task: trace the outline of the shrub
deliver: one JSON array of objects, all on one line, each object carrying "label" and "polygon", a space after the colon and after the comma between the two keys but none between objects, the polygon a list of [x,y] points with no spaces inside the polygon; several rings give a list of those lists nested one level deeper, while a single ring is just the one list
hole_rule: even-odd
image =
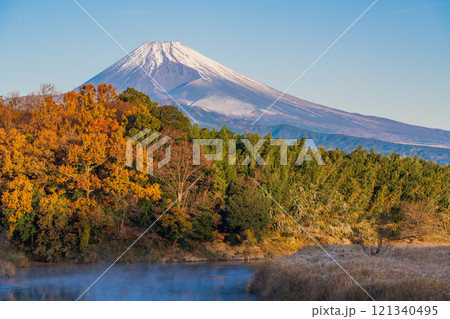
[{"label": "shrub", "polygon": [[5,261],[0,260],[0,278],[6,277],[10,277],[14,276],[15,272],[15,267],[13,263]]},{"label": "shrub", "polygon": [[440,230],[438,226],[439,225],[437,213],[437,206],[429,201],[423,200],[418,202],[405,203],[401,206],[400,213],[402,219],[400,225],[400,230],[402,238],[419,239],[423,240],[426,239],[430,239],[430,237],[435,237],[439,234]]},{"label": "shrub", "polygon": [[227,206],[227,210],[225,214],[225,224],[231,233],[241,234],[248,230],[254,231],[259,239],[270,223],[269,209],[271,204],[270,199],[266,198],[261,190],[252,185],[245,185],[238,181],[231,184],[228,191]]},{"label": "shrub", "polygon": [[192,223],[193,236],[192,237],[197,240],[201,242],[209,242],[213,241],[214,237],[213,232],[213,218],[211,214],[211,209],[206,208],[199,212],[199,214],[194,219]]}]

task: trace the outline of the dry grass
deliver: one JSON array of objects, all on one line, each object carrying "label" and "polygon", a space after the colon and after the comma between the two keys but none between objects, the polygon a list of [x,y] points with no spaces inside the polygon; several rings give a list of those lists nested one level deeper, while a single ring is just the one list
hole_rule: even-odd
[{"label": "dry grass", "polygon": [[0,278],[5,277],[10,277],[14,276],[17,267],[24,267],[28,265],[29,261],[25,254],[21,252],[14,249],[11,243],[8,239],[5,233],[0,229]]},{"label": "dry grass", "polygon": [[[382,255],[374,256],[369,256],[364,253],[359,245],[334,245],[325,248],[342,266],[376,300],[450,300],[450,246],[412,246],[406,245],[392,246],[386,249]],[[255,273],[249,285],[250,290],[266,300],[371,300],[369,296],[347,275],[318,247],[307,247],[290,256],[273,259],[260,266]]]},{"label": "dry grass", "polygon": [[0,257],[0,278],[5,277],[10,277],[14,276],[16,268],[24,267],[28,265],[29,261],[27,257],[21,252],[1,251],[2,255]]},{"label": "dry grass", "polygon": [[15,268],[16,269],[13,263],[1,260],[0,261],[0,278],[6,277],[10,277],[14,276],[15,272]]}]

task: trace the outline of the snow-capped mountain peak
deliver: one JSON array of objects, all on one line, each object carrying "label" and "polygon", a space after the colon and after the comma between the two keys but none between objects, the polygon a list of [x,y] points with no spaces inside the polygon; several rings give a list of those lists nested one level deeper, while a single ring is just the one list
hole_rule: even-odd
[{"label": "snow-capped mountain peak", "polygon": [[[105,70],[86,82],[97,85],[101,83],[112,83],[120,92],[127,87],[133,87],[160,101],[173,104],[172,98],[187,109],[199,114],[205,113],[204,119],[223,116],[230,120],[245,120],[250,122],[257,118],[275,101],[281,96],[282,92],[239,73],[203,55],[182,43],[177,41],[157,42],[147,41]],[[384,141],[409,144],[435,146],[450,148],[450,131],[430,129],[376,117],[350,113],[309,102],[285,93],[261,119],[258,124],[277,125],[287,125],[314,132],[330,134],[340,134],[357,137],[373,138]],[[207,121],[203,119],[204,125],[217,125]],[[253,130],[250,125],[247,130]]]}]

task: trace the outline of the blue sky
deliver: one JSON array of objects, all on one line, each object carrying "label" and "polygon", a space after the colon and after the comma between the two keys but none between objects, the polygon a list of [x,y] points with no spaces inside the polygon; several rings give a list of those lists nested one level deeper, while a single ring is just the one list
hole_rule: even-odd
[{"label": "blue sky", "polygon": [[[237,71],[283,91],[371,4],[373,0],[221,1],[152,1],[130,0],[125,1],[78,0],[129,52],[147,40],[180,41],[207,56]],[[450,0],[380,0],[288,93],[298,97],[347,111],[390,118],[407,123],[450,130]],[[6,96],[9,92],[20,91],[23,95],[39,88],[40,83],[51,82],[61,91],[67,91],[79,85],[121,58],[125,54],[105,33],[88,18],[72,0],[10,1],[1,0],[0,6],[0,95]]]}]

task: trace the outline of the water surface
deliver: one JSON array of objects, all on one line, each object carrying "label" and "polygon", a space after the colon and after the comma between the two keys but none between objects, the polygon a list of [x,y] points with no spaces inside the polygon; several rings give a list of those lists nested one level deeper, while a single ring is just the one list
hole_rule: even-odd
[{"label": "water surface", "polygon": [[[81,300],[128,300],[133,301],[150,300],[258,300],[257,296],[247,292],[247,284],[254,271],[255,263],[219,262],[211,262],[207,263],[157,264],[146,265],[140,264],[125,265],[116,264],[85,294]],[[74,300],[110,265],[41,265],[17,269],[15,277],[7,279],[0,279],[0,300]]]}]

